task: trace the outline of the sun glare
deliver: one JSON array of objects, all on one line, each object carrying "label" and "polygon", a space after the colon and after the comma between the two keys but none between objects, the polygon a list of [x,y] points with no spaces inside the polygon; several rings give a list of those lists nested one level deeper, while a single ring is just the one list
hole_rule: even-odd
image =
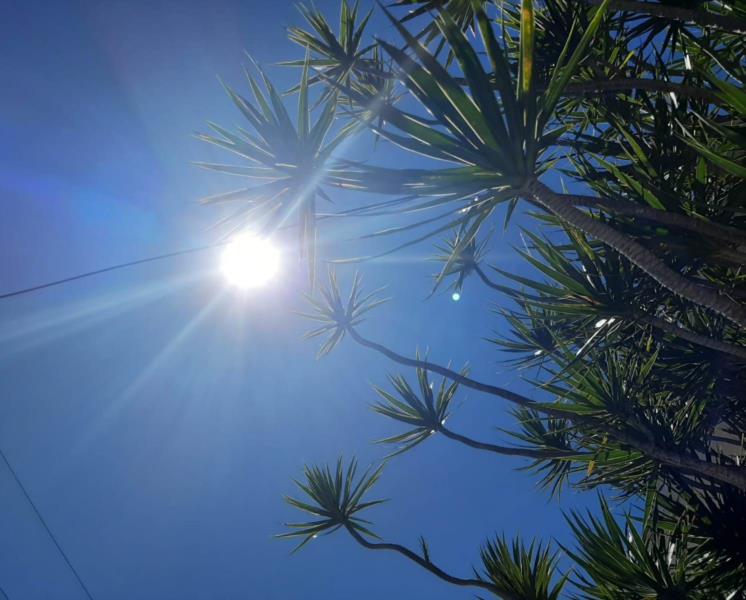
[{"label": "sun glare", "polygon": [[228,245],[221,256],[221,269],[228,282],[237,287],[244,289],[260,287],[270,281],[277,273],[280,263],[280,254],[276,247],[268,240],[248,235],[244,235],[233,239]]}]

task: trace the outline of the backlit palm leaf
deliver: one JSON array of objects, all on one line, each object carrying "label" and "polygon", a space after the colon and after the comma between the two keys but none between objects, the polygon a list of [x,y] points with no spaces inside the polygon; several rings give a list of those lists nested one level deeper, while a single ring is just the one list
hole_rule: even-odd
[{"label": "backlit palm leaf", "polygon": [[318,535],[332,533],[342,526],[374,538],[378,537],[368,529],[369,522],[357,516],[361,511],[384,502],[384,500],[364,500],[366,495],[378,480],[382,472],[383,466],[365,472],[357,477],[357,462],[353,459],[345,469],[341,457],[334,468],[327,466],[306,466],[304,470],[305,481],[294,481],[306,497],[302,500],[288,496],[284,497],[287,503],[303,512],[310,514],[315,518],[311,521],[296,523],[285,523],[292,531],[275,536],[279,538],[303,538],[294,551],[298,550]]},{"label": "backlit palm leaf", "polygon": [[355,273],[349,295],[346,300],[342,298],[337,279],[336,272],[330,268],[328,284],[321,287],[320,292],[321,298],[316,298],[310,295],[306,296],[314,311],[310,313],[301,315],[312,320],[319,322],[320,326],[306,333],[303,339],[308,339],[325,335],[326,337],[318,353],[319,357],[326,355],[340,343],[350,328],[354,327],[363,321],[363,315],[387,301],[387,298],[375,298],[383,288],[379,288],[364,295],[361,287],[362,279],[359,273]]},{"label": "backlit palm leaf", "polygon": [[696,542],[690,541],[686,530],[678,531],[678,535],[667,535],[656,531],[649,522],[645,522],[641,531],[629,516],[625,517],[623,526],[615,519],[607,503],[601,499],[601,517],[589,515],[585,519],[575,512],[568,520],[577,540],[578,549],[569,553],[584,572],[579,573],[576,584],[583,593],[583,598],[598,600],[669,598],[700,600],[725,597],[723,590],[734,589],[738,575],[723,569],[716,557],[700,551]]},{"label": "backlit palm leaf", "polygon": [[[414,36],[391,15],[386,13],[410,49],[408,53],[384,41],[379,42],[396,66],[396,75],[435,121],[427,122],[414,114],[386,104],[379,109],[388,126],[376,133],[407,150],[435,159],[455,163],[460,166],[438,170],[386,169],[355,163],[339,181],[340,186],[381,193],[429,195],[437,197],[432,207],[453,202],[471,202],[467,214],[455,209],[449,222],[418,239],[424,239],[456,225],[461,233],[457,256],[469,244],[499,203],[515,198],[528,180],[542,172],[547,163],[541,158],[563,132],[562,128],[545,131],[560,95],[599,24],[602,10],[597,12],[574,51],[566,54],[561,65],[557,65],[545,92],[537,92],[533,72],[533,15],[530,2],[525,2],[521,44],[521,63],[518,82],[512,73],[506,53],[496,37],[488,17],[480,10],[477,14],[483,44],[493,71],[492,76],[486,72],[478,55],[446,9],[438,14],[434,22],[448,43],[465,79],[466,87]],[[366,99],[357,95],[356,102],[363,105]],[[443,273],[450,271],[450,262],[444,266]],[[345,92],[354,97],[356,92],[347,88]]]},{"label": "backlit palm leaf", "polygon": [[341,129],[331,140],[327,139],[334,120],[337,100],[330,98],[323,106],[317,120],[313,122],[308,100],[308,61],[305,62],[298,99],[298,117],[295,124],[289,114],[280,95],[264,72],[259,69],[264,86],[264,92],[256,79],[247,69],[246,74],[254,96],[254,103],[226,85],[227,92],[248,123],[251,131],[240,127],[235,133],[211,123],[214,134],[200,134],[198,138],[230,151],[249,164],[240,165],[207,163],[196,163],[200,166],[219,172],[247,178],[258,183],[252,187],[247,187],[204,199],[205,203],[227,202],[240,205],[240,211],[234,214],[232,219],[233,231],[247,228],[258,230],[266,235],[293,221],[298,227],[302,254],[307,256],[312,283],[315,272],[316,238],[316,203],[318,198],[328,198],[322,188],[334,151],[355,129],[354,124]]},{"label": "backlit palm leaf", "polygon": [[[449,415],[449,407],[458,388],[457,382],[449,382],[443,377],[437,390],[434,389],[426,370],[418,368],[417,373],[419,393],[415,392],[404,377],[400,375],[389,377],[397,395],[392,394],[377,386],[373,388],[382,400],[372,406],[375,412],[413,427],[404,433],[380,440],[380,443],[400,445],[393,455],[407,451],[437,432],[445,423]],[[466,375],[467,371],[462,369],[461,374]]]},{"label": "backlit palm leaf", "polygon": [[559,558],[558,552],[553,552],[549,545],[545,545],[532,543],[527,549],[519,539],[509,543],[503,538],[498,538],[487,543],[481,550],[481,557],[483,565],[483,577],[493,583],[497,588],[505,591],[507,597],[525,600],[559,600],[567,580],[567,576],[557,576],[557,566]]},{"label": "backlit palm leaf", "polygon": [[445,238],[441,244],[434,247],[441,253],[433,258],[437,261],[449,265],[448,271],[442,274],[443,278],[455,277],[451,286],[456,292],[460,292],[467,277],[472,275],[485,256],[487,249],[488,239],[484,239],[478,242],[475,236],[467,245],[460,244],[460,233],[457,229],[451,237]]},{"label": "backlit palm leaf", "polygon": [[[396,0],[388,6],[400,8],[405,7],[413,7],[400,19],[401,23],[431,15],[441,11],[447,11],[463,32],[473,27],[477,12],[485,9],[491,4],[491,0]],[[435,52],[436,56],[445,45],[445,40],[439,38],[441,34],[435,23],[431,21],[415,36],[422,40],[425,45],[429,45],[433,41],[438,40]],[[449,54],[449,62],[453,58],[453,54]]]},{"label": "backlit palm leaf", "polygon": [[[308,31],[298,27],[291,27],[288,31],[289,39],[299,45],[310,50],[312,54],[309,64],[311,68],[319,72],[309,78],[308,84],[311,85],[328,79],[341,84],[349,84],[353,78],[361,76],[377,66],[373,60],[366,56],[376,45],[363,46],[365,29],[372,14],[372,10],[360,19],[358,1],[351,7],[347,0],[342,0],[338,35],[335,33],[324,15],[316,8],[299,5],[299,9],[313,31]],[[304,66],[304,61],[286,61],[279,64],[285,66]],[[329,87],[322,99],[334,94],[334,89]],[[300,85],[290,89],[291,94],[300,90]]]}]

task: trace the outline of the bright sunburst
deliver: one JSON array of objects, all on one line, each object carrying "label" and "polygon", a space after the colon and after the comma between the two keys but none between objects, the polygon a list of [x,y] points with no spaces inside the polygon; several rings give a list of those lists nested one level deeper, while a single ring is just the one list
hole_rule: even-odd
[{"label": "bright sunburst", "polygon": [[229,283],[244,289],[259,287],[270,281],[277,273],[280,263],[280,254],[277,249],[269,240],[249,235],[243,235],[232,240],[223,252],[221,259],[221,269]]}]

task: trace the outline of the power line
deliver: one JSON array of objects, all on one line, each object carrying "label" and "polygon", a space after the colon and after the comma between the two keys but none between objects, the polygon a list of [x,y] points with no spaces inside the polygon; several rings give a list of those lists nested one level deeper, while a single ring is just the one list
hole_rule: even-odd
[{"label": "power line", "polygon": [[103,273],[128,267],[178,256],[207,250],[227,244],[228,242],[224,241],[212,244],[188,249],[123,263],[65,278],[50,282],[11,292],[0,294],[0,300],[32,292]]},{"label": "power line", "polygon": [[6,600],[10,600],[7,594],[1,586],[0,587],[0,594],[2,594],[3,599]]},{"label": "power line", "polygon": [[[39,520],[61,555],[69,568],[74,575],[85,594],[89,600],[93,600],[93,597],[52,532],[17,475],[1,448],[0,449],[0,455],[5,463],[12,476]],[[7,600],[7,596],[3,590],[3,595]]]}]

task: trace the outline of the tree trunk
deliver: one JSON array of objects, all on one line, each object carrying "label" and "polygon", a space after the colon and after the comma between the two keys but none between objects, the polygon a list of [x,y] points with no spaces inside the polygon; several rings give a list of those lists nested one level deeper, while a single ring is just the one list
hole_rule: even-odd
[{"label": "tree trunk", "polygon": [[[633,0],[611,0],[610,8],[620,11],[643,13],[670,20],[692,23],[702,27],[714,27],[738,34],[746,33],[746,22],[737,17],[709,12],[666,5],[658,3],[644,2]],[[591,5],[600,5],[603,0],[586,0]]]},{"label": "tree trunk", "polygon": [[734,356],[746,362],[746,347],[740,346],[726,342],[704,335],[695,333],[659,317],[650,316],[642,311],[633,310],[631,314],[638,321],[652,326],[672,335],[706,348]]},{"label": "tree trunk", "polygon": [[557,195],[576,206],[582,206],[591,208],[604,209],[615,214],[640,218],[671,227],[687,231],[728,244],[737,244],[746,245],[746,233],[737,228],[678,213],[661,210],[633,202],[618,199],[569,194]]},{"label": "tree trunk", "polygon": [[633,437],[621,432],[610,432],[610,435],[620,442],[638,450],[647,456],[665,465],[688,472],[688,473],[727,483],[740,490],[746,491],[746,467],[740,466],[725,465],[709,462],[674,451],[659,447],[652,441],[640,439],[637,435]]},{"label": "tree trunk", "polygon": [[714,91],[693,86],[655,79],[633,78],[621,78],[608,80],[576,82],[568,84],[564,91],[564,95],[575,96],[588,96],[607,93],[613,93],[622,91],[641,90],[659,93],[673,93],[678,96],[701,100],[717,105],[726,103]]},{"label": "tree trunk", "polygon": [[537,180],[533,180],[526,188],[529,198],[538,203],[544,208],[567,223],[613,248],[647,273],[662,285],[674,293],[692,302],[721,314],[742,328],[746,329],[746,310],[743,306],[716,292],[689,280],[667,266],[653,253],[626,235],[575,208],[571,203]]}]

